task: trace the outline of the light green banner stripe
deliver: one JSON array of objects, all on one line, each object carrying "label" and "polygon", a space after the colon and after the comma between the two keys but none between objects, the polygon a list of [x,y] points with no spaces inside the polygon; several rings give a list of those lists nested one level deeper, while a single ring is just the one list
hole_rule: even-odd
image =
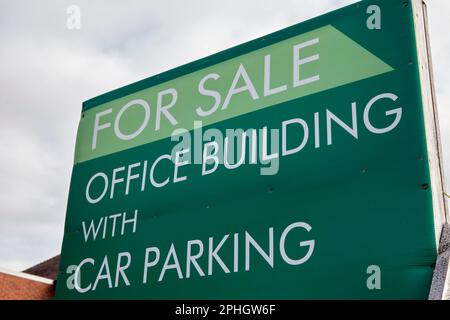
[{"label": "light green banner stripe", "polygon": [[[192,130],[194,126],[194,121],[202,121],[204,126],[215,123],[287,101],[351,83],[392,71],[391,67],[348,37],[330,25],[294,37],[167,82],[129,95],[104,104],[84,112],[78,130],[75,155],[75,163],[79,163],[169,137],[176,128]],[[116,118],[122,108],[134,99],[141,99],[148,103],[150,110],[150,119],[148,124],[138,136],[130,140],[122,140],[117,137],[114,130]],[[118,123],[118,129],[125,134],[131,134],[141,127],[145,115],[144,108],[135,105],[124,111]],[[178,124],[173,125],[163,113],[160,118],[160,129],[156,129],[158,92],[174,88],[178,95],[175,105],[168,110]],[[253,97],[248,89],[232,96],[227,107],[223,109],[223,104],[241,63],[254,87]],[[200,93],[198,87],[202,79],[212,73],[219,75],[218,79],[210,79],[205,82],[205,88],[219,92],[221,96],[221,102],[218,109],[212,115],[201,117],[196,112],[197,107],[202,107],[205,111],[211,109],[215,102],[214,98]],[[293,47],[312,40],[310,44],[299,50],[299,59],[306,59],[299,67],[299,79],[306,79],[319,75],[320,80],[295,87]],[[270,88],[287,87],[284,91],[266,96],[264,94],[264,78],[265,56],[270,54]],[[94,127],[97,113],[108,112],[99,118],[99,124],[109,126],[97,131],[95,148],[93,148]],[[162,105],[170,104],[171,96],[167,95],[162,98]],[[235,87],[239,88],[245,86],[245,80],[241,76]],[[320,55],[318,60],[306,58]]]}]

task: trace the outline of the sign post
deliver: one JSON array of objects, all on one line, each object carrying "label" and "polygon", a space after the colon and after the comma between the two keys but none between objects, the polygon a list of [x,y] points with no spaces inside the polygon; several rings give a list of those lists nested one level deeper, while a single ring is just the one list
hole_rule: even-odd
[{"label": "sign post", "polygon": [[363,1],[105,94],[84,102],[77,139],[56,295],[60,299],[425,299],[429,296],[442,230],[448,219],[443,189],[442,159],[424,6],[420,0],[375,0]]}]

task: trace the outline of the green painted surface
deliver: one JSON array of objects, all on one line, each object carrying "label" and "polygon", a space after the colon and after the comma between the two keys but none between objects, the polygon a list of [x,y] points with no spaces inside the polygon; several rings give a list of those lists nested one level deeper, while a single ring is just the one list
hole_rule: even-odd
[{"label": "green painted surface", "polygon": [[[194,120],[202,120],[204,125],[212,124],[247,113],[260,110],[280,103],[392,71],[392,68],[346,36],[331,26],[325,26],[244,55],[152,87],[101,105],[84,113],[78,132],[75,162],[81,162],[169,137],[174,129],[181,128],[192,130]],[[136,99],[144,99],[150,106],[150,120],[143,133],[133,140],[120,140],[112,128],[99,132],[95,149],[92,144],[96,114],[112,108],[111,114],[101,117],[101,123],[114,123],[118,113],[127,103]],[[315,39],[319,39],[318,43],[301,50],[300,59],[319,54],[319,60],[301,66],[299,79],[306,79],[320,74],[320,80],[310,84],[294,87],[293,80],[293,46]],[[173,126],[162,114],[159,131],[156,127],[156,113],[158,92],[174,88],[177,92],[177,103],[169,110],[178,123]],[[247,92],[234,95],[226,108],[222,109],[229,89],[232,84],[236,72],[242,63],[256,91],[256,100]],[[199,93],[198,85],[205,76],[213,73],[219,75],[220,79],[207,81],[204,87],[221,93],[220,110],[208,116],[202,117],[195,112],[200,105],[207,111],[214,105],[214,98]],[[129,134],[137,130],[143,122],[144,110],[138,106],[134,111],[130,108],[120,119],[120,131]],[[264,97],[264,56],[271,54],[270,75],[271,88],[287,85],[285,91]],[[238,86],[246,85],[241,77]],[[170,97],[166,97],[169,101],[162,101],[166,104],[170,102]]]},{"label": "green painted surface", "polygon": [[[403,0],[378,0],[359,3],[303,23],[225,52],[161,75],[159,85],[153,77],[147,81],[156,86],[142,88],[145,81],[88,101],[85,106],[77,140],[77,158],[73,170],[57,290],[58,299],[242,299],[425,299],[428,295],[436,253],[431,190],[421,188],[430,182],[411,6],[405,6]],[[156,92],[165,88],[169,80],[179,91],[178,100],[185,103],[172,109],[181,127],[191,129],[193,120],[203,120],[203,132],[212,127],[223,132],[231,128],[280,129],[283,121],[302,118],[310,130],[304,149],[294,154],[280,157],[278,174],[260,175],[261,165],[246,164],[232,171],[221,165],[211,175],[202,175],[202,164],[190,164],[179,168],[178,175],[188,179],[174,184],[174,163],[161,160],[153,177],[160,182],[169,177],[169,183],[160,189],[152,186],[148,177],[150,165],[161,155],[169,154],[176,143],[168,137],[174,128],[163,121],[157,135],[151,120],[150,129],[134,140],[124,143],[112,140],[106,129],[99,134],[97,152],[91,151],[92,123],[95,113],[108,108],[118,109],[133,99],[147,99],[153,111]],[[221,75],[223,86],[217,88],[225,96],[239,62],[244,63],[261,97],[263,57],[272,53],[273,87],[288,83],[286,93],[251,101],[248,91],[235,95],[229,107],[203,119],[196,118],[194,111],[201,101],[194,85],[212,69]],[[312,36],[320,38],[320,62],[309,64],[305,76],[320,74],[320,81],[294,90],[289,83],[291,75],[287,48],[297,41],[308,40]],[[143,171],[144,160],[148,163],[144,188],[140,178],[130,181],[128,195],[124,181],[116,184],[112,200],[110,184],[104,199],[92,205],[85,198],[87,182],[98,172],[103,172],[111,180],[113,169],[124,167],[116,177],[126,178],[128,166],[139,163],[132,173]],[[136,233],[128,223],[121,236],[121,219],[117,219],[116,234],[111,238],[111,218],[107,226],[108,236],[101,240],[103,229],[99,229],[99,238],[85,242],[82,224],[125,211],[129,219],[138,210]],[[386,115],[386,111],[401,108],[402,114],[399,123],[387,133],[377,134],[368,129],[363,110],[371,99],[383,93],[393,93],[399,100],[382,99],[376,102],[369,114],[370,123],[376,128],[385,128],[393,123],[396,115]],[[308,246],[299,246],[300,242],[314,240],[314,249],[307,262],[291,266],[282,255],[280,236],[287,226],[297,222],[304,222],[311,226],[311,231],[297,228],[288,233],[284,243],[285,253],[294,260],[307,255]],[[327,143],[327,109],[348,125],[352,126],[352,103],[356,103],[357,139],[333,121],[331,124],[332,144]],[[272,265],[252,246],[249,252],[250,267],[246,271],[246,231],[259,244],[264,252],[269,252],[269,228],[273,228],[273,261]],[[205,252],[196,260],[204,276],[190,263],[190,278],[186,269],[187,243],[191,240],[200,240]],[[382,30],[370,30],[366,28],[367,6],[377,4],[382,11]],[[146,248],[159,247],[160,261],[148,270],[147,282],[143,284]],[[77,265],[86,258],[92,258],[95,264],[87,263],[81,267],[80,288],[91,288],[82,294],[70,286],[74,274],[70,266]],[[367,268],[373,265],[379,266],[381,273],[381,290],[369,290]],[[229,272],[225,272],[216,260],[208,261],[209,238],[215,248],[225,235],[229,235],[218,252]],[[127,252],[132,258],[125,272],[129,286],[120,274],[115,284],[118,254]],[[298,146],[305,132],[291,128],[285,141],[288,147]],[[170,268],[175,262],[173,255],[169,256],[168,267],[159,281],[171,244],[176,250],[182,280],[176,268]],[[105,277],[96,280],[106,254],[112,283]],[[123,131],[137,129],[132,117],[143,116],[136,109],[124,123]],[[98,179],[91,185],[91,196],[101,195],[102,186]],[[199,247],[193,244],[191,255],[198,253]],[[336,64],[334,60],[347,62],[350,54],[350,64]],[[318,127],[314,121],[314,114],[319,114]],[[239,234],[236,248],[234,234]],[[149,262],[156,257],[152,252]]]}]

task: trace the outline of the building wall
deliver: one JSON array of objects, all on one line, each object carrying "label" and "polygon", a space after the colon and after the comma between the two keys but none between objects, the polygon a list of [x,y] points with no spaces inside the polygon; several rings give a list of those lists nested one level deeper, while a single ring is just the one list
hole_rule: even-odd
[{"label": "building wall", "polygon": [[38,281],[2,272],[0,272],[0,300],[46,300],[54,298],[54,286],[50,280],[46,283],[48,281]]}]

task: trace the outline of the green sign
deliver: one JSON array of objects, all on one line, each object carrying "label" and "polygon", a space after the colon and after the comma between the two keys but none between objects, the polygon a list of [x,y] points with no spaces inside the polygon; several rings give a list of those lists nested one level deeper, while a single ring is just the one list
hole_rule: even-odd
[{"label": "green sign", "polygon": [[440,163],[424,10],[420,1],[376,0],[363,1],[203,59],[102,95],[84,103],[78,132],[57,287],[57,299],[345,299],[428,298],[441,229],[446,219],[442,190]]}]

